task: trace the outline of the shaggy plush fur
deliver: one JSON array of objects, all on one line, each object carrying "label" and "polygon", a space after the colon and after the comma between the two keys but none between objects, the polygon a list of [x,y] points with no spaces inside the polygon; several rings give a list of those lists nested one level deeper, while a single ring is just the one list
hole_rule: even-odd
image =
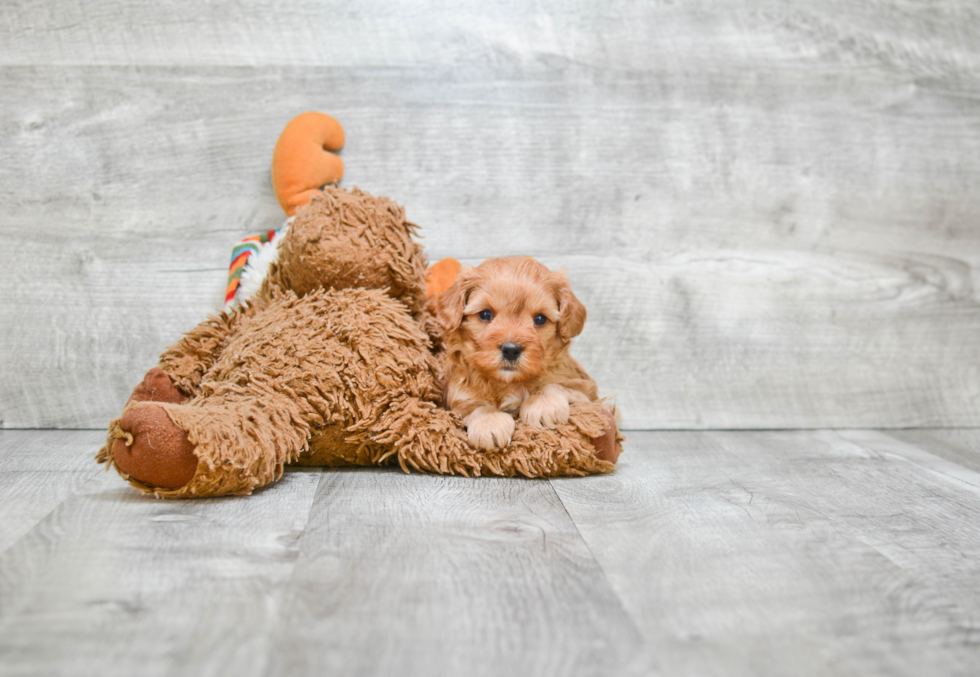
[{"label": "shaggy plush fur", "polygon": [[280,256],[257,297],[243,307],[203,322],[162,355],[158,369],[152,370],[134,392],[121,417],[111,423],[106,444],[97,460],[112,465],[136,488],[165,497],[206,496],[248,493],[281,477],[285,464],[329,465],[398,463],[403,469],[472,476],[485,474],[536,477],[610,472],[615,465],[596,456],[594,439],[618,435],[610,417],[598,403],[573,404],[568,422],[549,430],[519,424],[509,446],[486,453],[469,446],[459,417],[442,407],[442,356],[434,351],[441,334],[424,300],[425,259],[401,208],[386,199],[328,187],[297,215],[280,248]]}]

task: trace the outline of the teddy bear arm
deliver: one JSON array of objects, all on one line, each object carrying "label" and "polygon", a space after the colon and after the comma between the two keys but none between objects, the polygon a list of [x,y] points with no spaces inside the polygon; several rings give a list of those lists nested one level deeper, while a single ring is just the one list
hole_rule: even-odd
[{"label": "teddy bear arm", "polygon": [[219,358],[230,338],[234,334],[242,315],[240,310],[229,315],[225,313],[210,317],[185,334],[177,343],[167,348],[159,358],[159,366],[183,395],[188,398],[196,396],[204,376]]},{"label": "teddy bear arm", "polygon": [[370,431],[372,441],[390,446],[390,450],[380,461],[395,459],[405,471],[411,470],[468,476],[520,476],[532,478],[571,476],[614,471],[621,438],[608,411],[598,402],[572,404],[568,422],[549,430],[517,422],[511,444],[501,449],[484,451],[473,448],[468,442],[462,421],[458,415],[430,402],[408,398],[392,403],[386,414],[377,421]]}]

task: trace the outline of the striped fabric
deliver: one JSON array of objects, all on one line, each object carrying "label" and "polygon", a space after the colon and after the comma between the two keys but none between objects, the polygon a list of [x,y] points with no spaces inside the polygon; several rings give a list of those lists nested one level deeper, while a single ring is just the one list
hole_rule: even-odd
[{"label": "striped fabric", "polygon": [[249,258],[278,237],[282,229],[268,231],[260,234],[245,238],[235,245],[233,249],[229,271],[225,302],[229,305],[234,298],[239,285],[241,276]]}]

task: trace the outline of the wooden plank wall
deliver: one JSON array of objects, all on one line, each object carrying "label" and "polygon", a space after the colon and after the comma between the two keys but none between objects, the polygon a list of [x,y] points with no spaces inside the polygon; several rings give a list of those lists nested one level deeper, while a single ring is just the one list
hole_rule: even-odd
[{"label": "wooden plank wall", "polygon": [[280,225],[282,217],[267,178],[271,149],[284,123],[295,113],[316,108],[338,116],[348,131],[345,184],[392,196],[422,225],[431,259],[528,254],[567,269],[591,316],[574,352],[620,405],[626,428],[891,427],[980,425],[980,315],[976,288],[980,255],[980,7],[965,2],[730,2],[458,1],[143,3],[127,0],[69,3],[11,0],[0,5],[0,421],[2,427],[103,427],[159,352],[219,304],[230,247],[238,238]]}]

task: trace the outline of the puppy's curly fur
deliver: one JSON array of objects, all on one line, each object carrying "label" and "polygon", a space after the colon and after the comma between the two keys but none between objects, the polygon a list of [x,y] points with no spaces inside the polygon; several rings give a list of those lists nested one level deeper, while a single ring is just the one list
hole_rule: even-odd
[{"label": "puppy's curly fur", "polygon": [[444,404],[463,418],[471,446],[482,449],[492,449],[509,445],[515,426],[515,415],[529,425],[551,428],[568,420],[570,403],[593,401],[598,398],[596,384],[569,354],[570,340],[583,331],[587,310],[572,292],[564,271],[553,271],[529,257],[512,257],[486,260],[477,268],[463,268],[453,286],[438,298],[438,318],[443,327],[446,346]]}]

